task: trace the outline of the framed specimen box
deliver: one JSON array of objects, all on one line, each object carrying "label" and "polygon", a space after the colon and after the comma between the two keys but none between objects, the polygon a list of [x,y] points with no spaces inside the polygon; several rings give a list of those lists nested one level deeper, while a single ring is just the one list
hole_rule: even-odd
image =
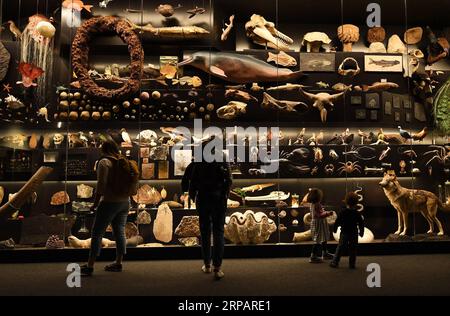
[{"label": "framed specimen box", "polygon": [[335,53],[300,53],[300,71],[307,72],[335,72]]},{"label": "framed specimen box", "polygon": [[141,173],[142,175],[142,179],[146,180],[155,178],[155,163],[143,163],[141,167],[142,171]]},{"label": "framed specimen box", "polygon": [[402,72],[403,70],[402,59],[402,55],[364,55],[365,69],[366,72]]},{"label": "framed specimen box", "polygon": [[359,109],[355,110],[355,119],[358,120],[365,120],[367,118],[367,114],[365,109]]},{"label": "framed specimen box", "polygon": [[362,96],[358,96],[354,95],[350,97],[350,101],[351,105],[361,105],[362,103]]},{"label": "framed specimen box", "polygon": [[365,107],[368,109],[379,109],[380,107],[380,98],[378,93],[369,93],[367,94],[366,95],[366,102]]},{"label": "framed specimen box", "polygon": [[158,161],[158,179],[168,179],[169,177],[169,162],[167,161]]}]

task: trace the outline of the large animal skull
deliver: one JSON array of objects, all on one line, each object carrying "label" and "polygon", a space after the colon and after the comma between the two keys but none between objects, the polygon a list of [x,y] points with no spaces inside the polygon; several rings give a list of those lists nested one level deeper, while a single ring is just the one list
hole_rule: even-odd
[{"label": "large animal skull", "polygon": [[291,38],[277,30],[275,27],[274,23],[266,21],[261,15],[253,14],[250,19],[245,25],[246,35],[256,44],[280,50],[286,51],[290,49],[289,46],[294,42]]}]

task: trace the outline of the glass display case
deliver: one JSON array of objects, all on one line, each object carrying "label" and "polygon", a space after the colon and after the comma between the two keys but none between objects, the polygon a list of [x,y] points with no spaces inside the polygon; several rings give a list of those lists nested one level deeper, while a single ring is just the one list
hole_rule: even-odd
[{"label": "glass display case", "polygon": [[[129,247],[152,251],[154,247],[177,248],[198,246],[200,234],[195,202],[180,187],[181,178],[204,138],[217,135],[233,173],[233,185],[228,204],[225,234],[227,245],[307,245],[311,241],[309,211],[305,196],[311,188],[321,188],[325,210],[340,212],[346,192],[355,191],[360,197],[358,208],[365,218],[366,231],[360,243],[385,243],[388,248],[394,242],[449,241],[450,117],[449,1],[390,0],[377,2],[354,0],[269,0],[265,1],[203,0],[165,4],[152,0],[55,1],[0,1],[0,121],[0,232],[1,248],[57,249],[86,248],[95,214],[91,210],[96,183],[95,165],[100,156],[101,135],[108,134],[120,145],[122,154],[138,162],[140,175],[138,195],[132,198],[126,232]],[[105,247],[114,247],[112,232],[107,230]],[[155,220],[172,233],[169,239],[155,224]],[[160,214],[167,205],[171,211],[170,220]]]}]

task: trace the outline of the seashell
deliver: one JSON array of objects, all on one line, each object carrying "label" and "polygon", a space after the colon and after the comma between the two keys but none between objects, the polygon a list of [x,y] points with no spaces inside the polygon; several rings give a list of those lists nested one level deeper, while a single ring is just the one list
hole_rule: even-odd
[{"label": "seashell", "polygon": [[151,187],[147,184],[145,184],[139,188],[137,194],[133,196],[133,200],[138,204],[144,204],[157,205],[162,199],[161,194],[153,187]]},{"label": "seashell", "polygon": [[265,213],[261,212],[256,213],[248,209],[245,213],[235,212],[230,217],[226,217],[224,230],[225,238],[236,244],[256,244],[263,243],[269,239],[271,234],[275,232],[277,228],[273,220],[269,219]]},{"label": "seashell", "polygon": [[147,92],[145,91],[140,94],[140,99],[144,101],[146,101],[150,99],[150,94]]},{"label": "seashell", "polygon": [[281,218],[285,218],[287,214],[285,210],[283,210],[279,212],[278,217]]},{"label": "seashell", "polygon": [[66,204],[70,202],[70,198],[66,191],[60,191],[52,195],[50,204],[53,205],[58,206]]},{"label": "seashell", "polygon": [[269,214],[270,217],[274,218],[276,216],[274,212],[272,210]]},{"label": "seashell", "polygon": [[384,44],[380,42],[373,42],[375,43],[371,43],[369,47],[369,52],[372,53],[387,53],[386,48]]},{"label": "seashell", "polygon": [[82,111],[80,115],[80,118],[84,121],[85,121],[89,120],[90,116],[90,112],[88,111]]},{"label": "seashell", "polygon": [[236,208],[240,206],[240,203],[237,201],[232,200],[228,199],[227,202],[227,207],[230,208]]},{"label": "seashell", "polygon": [[74,111],[71,111],[69,114],[69,119],[73,121],[77,120],[78,118],[78,112]]},{"label": "seashell", "polygon": [[406,44],[411,45],[418,44],[422,39],[423,33],[423,29],[420,27],[413,27],[415,28],[411,28],[405,31],[404,36],[404,41]]},{"label": "seashell", "polygon": [[299,221],[295,219],[295,220],[292,221],[292,225],[295,226],[297,226],[299,223]]},{"label": "seashell", "polygon": [[367,35],[367,41],[371,44],[377,42],[382,42],[385,40],[386,36],[386,32],[384,28],[382,27],[373,27],[369,29]]},{"label": "seashell", "polygon": [[200,235],[199,216],[183,216],[179,224],[175,230],[175,235],[179,237],[200,237]]},{"label": "seashell", "polygon": [[398,35],[395,34],[391,36],[388,41],[387,53],[392,54],[407,54],[407,48]]},{"label": "seashell", "polygon": [[95,112],[92,113],[92,119],[96,121],[99,120],[100,120],[101,116],[100,112],[95,111]]},{"label": "seashell", "polygon": [[111,112],[107,111],[105,111],[104,113],[103,111],[102,118],[104,120],[110,120],[111,118]]}]

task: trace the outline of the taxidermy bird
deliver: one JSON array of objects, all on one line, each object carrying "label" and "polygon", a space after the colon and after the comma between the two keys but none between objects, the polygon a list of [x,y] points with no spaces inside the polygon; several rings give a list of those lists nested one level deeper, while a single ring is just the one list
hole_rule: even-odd
[{"label": "taxidermy bird", "polygon": [[401,126],[398,126],[400,136],[401,136],[405,139],[407,140],[412,138],[411,134],[407,131],[401,128]]},{"label": "taxidermy bird", "polygon": [[14,35],[15,40],[18,41],[21,39],[22,33],[20,30],[12,20],[10,20],[5,23],[5,24],[9,24],[9,28],[10,32]]},{"label": "taxidermy bird", "polygon": [[341,92],[337,94],[330,95],[329,93],[319,93],[315,94],[309,93],[305,91],[301,88],[299,88],[300,93],[305,97],[311,101],[313,101],[313,107],[317,108],[320,112],[321,119],[322,123],[325,123],[327,119],[327,115],[328,111],[325,106],[330,106],[332,109],[334,106],[334,102],[344,95],[346,91]]},{"label": "taxidermy bird", "polygon": [[428,134],[427,127],[424,127],[420,132],[412,134],[412,138],[413,140],[422,141],[427,135]]}]

